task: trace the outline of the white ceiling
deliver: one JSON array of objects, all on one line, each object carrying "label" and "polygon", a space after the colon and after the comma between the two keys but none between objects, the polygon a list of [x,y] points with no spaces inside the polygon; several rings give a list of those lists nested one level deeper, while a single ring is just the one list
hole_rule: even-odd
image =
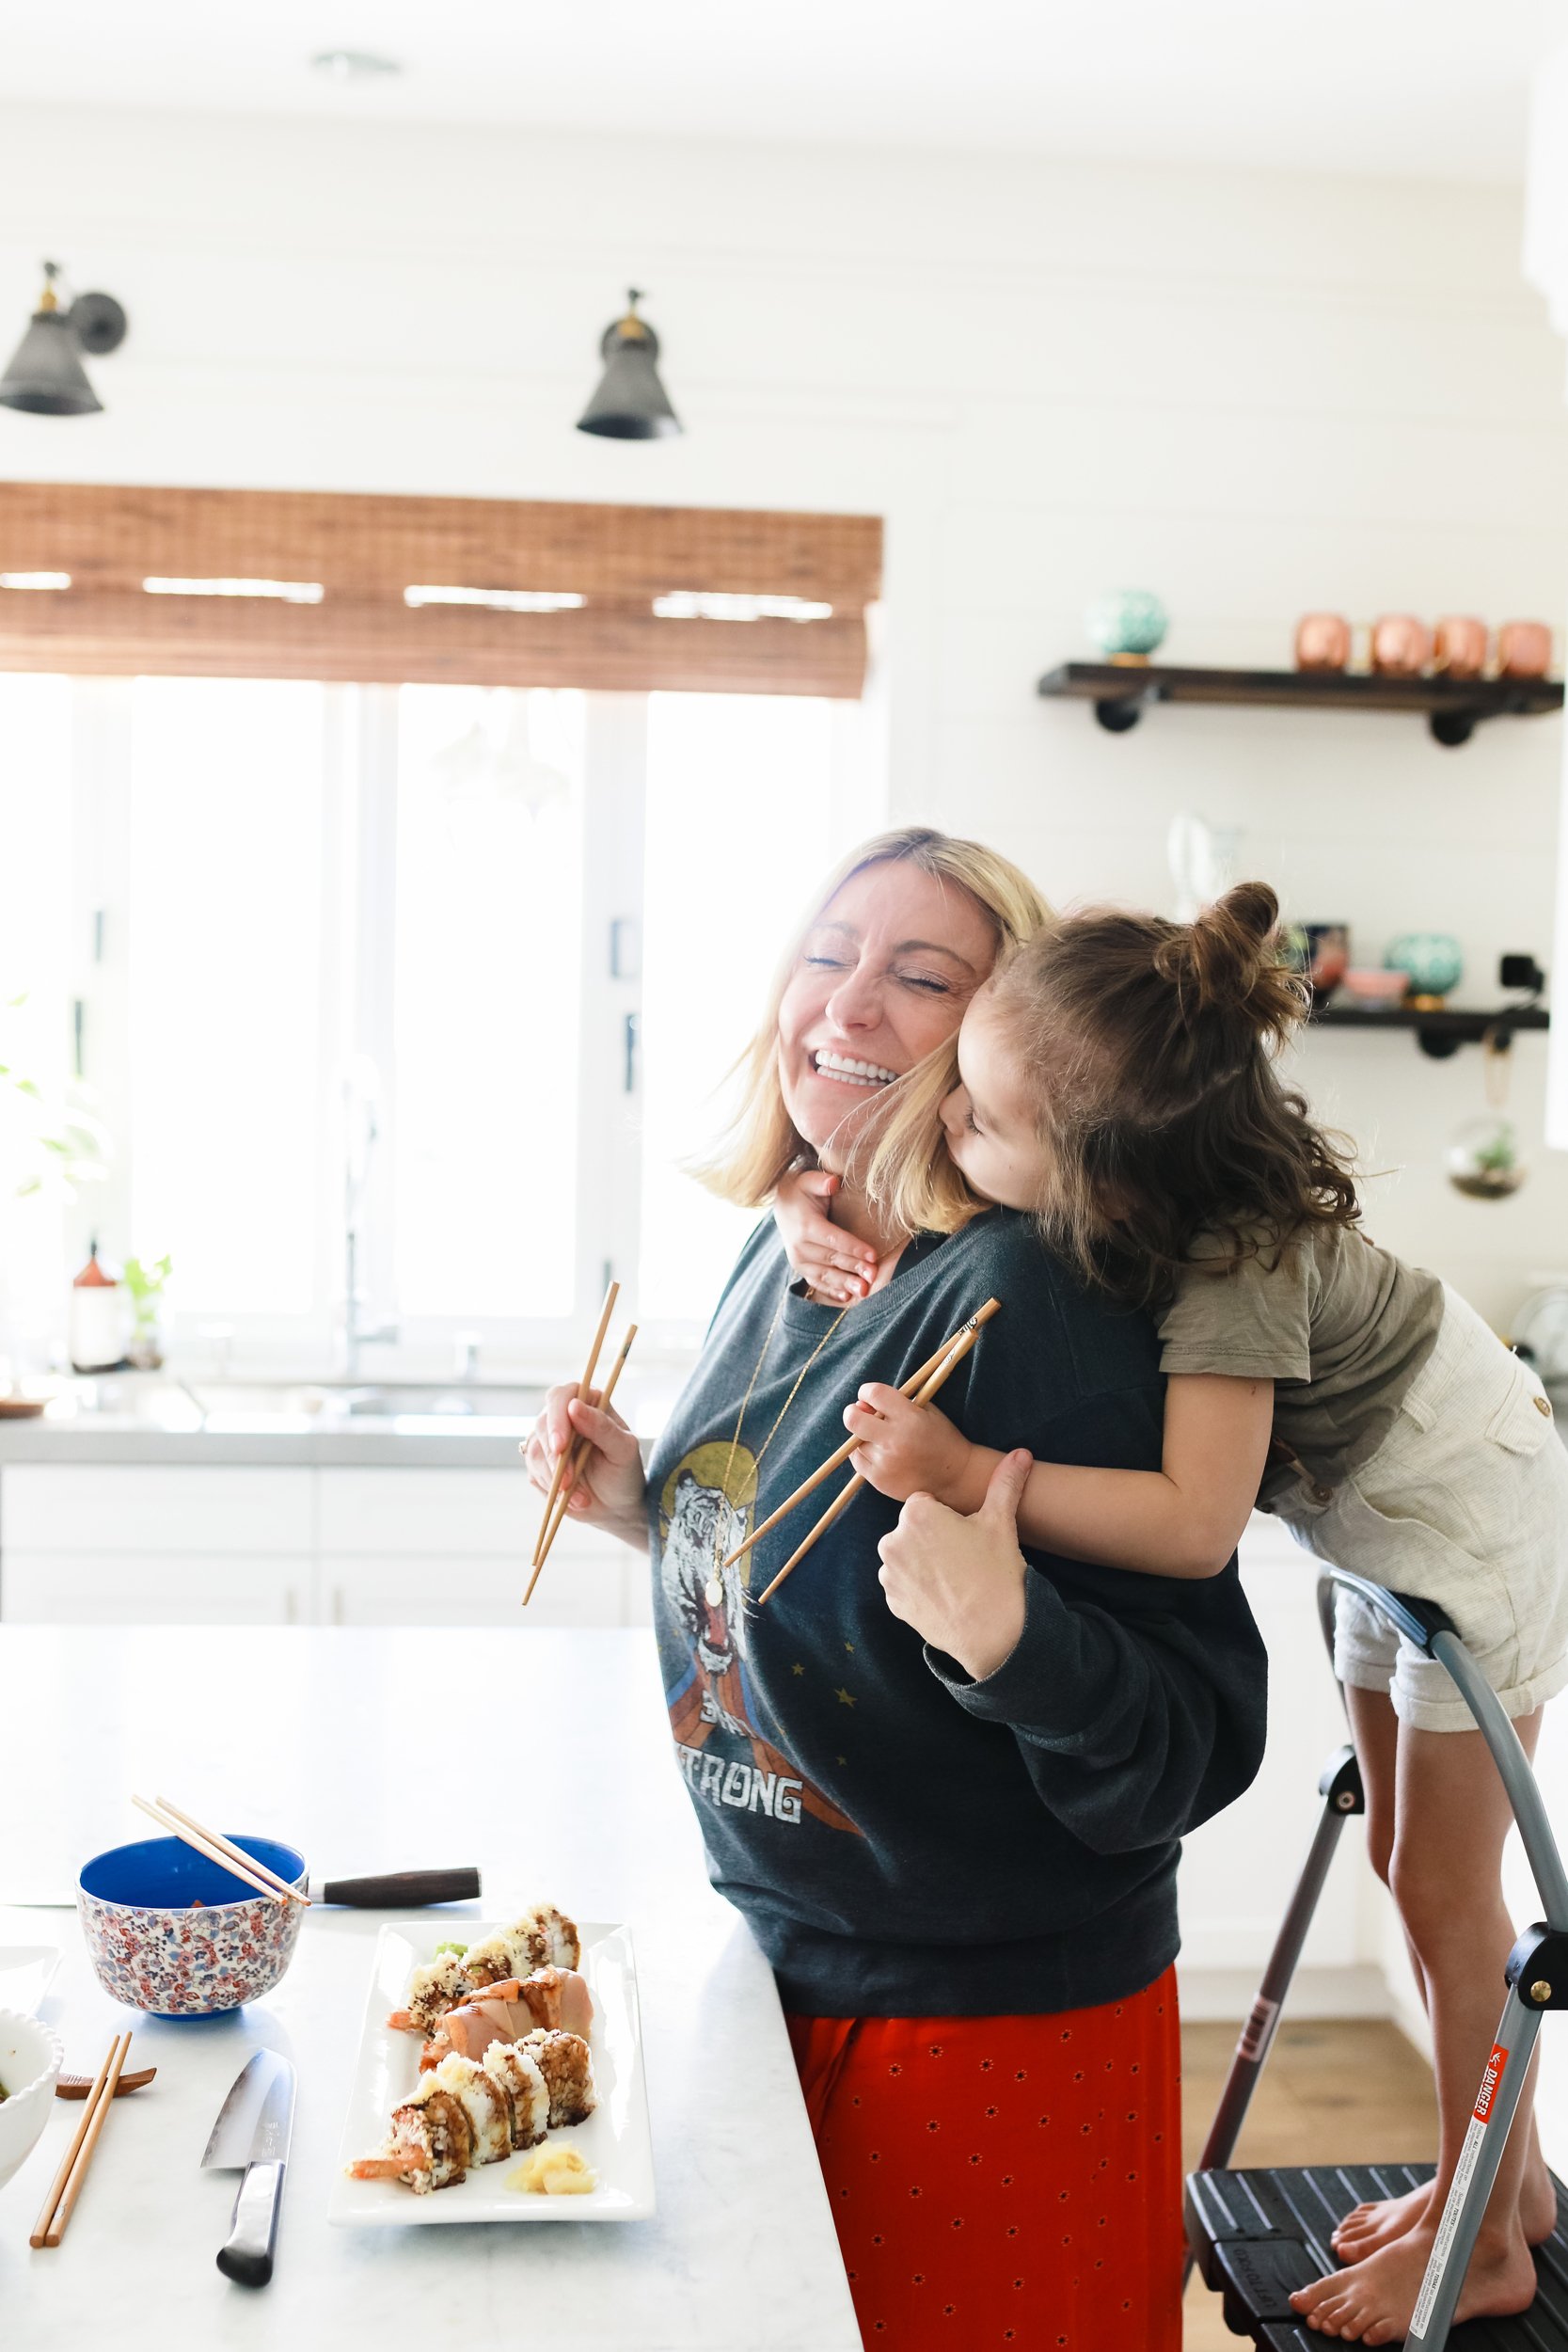
[{"label": "white ceiling", "polygon": [[[1271,165],[1292,168],[1498,181],[1522,178],[1530,72],[1564,24],[1563,0],[277,0],[227,7],[201,0],[78,0],[56,8],[0,7],[0,100],[511,125],[534,129],[994,151],[1081,157]],[[394,56],[405,69],[395,81],[341,88],[308,71],[313,53],[343,46]]]}]

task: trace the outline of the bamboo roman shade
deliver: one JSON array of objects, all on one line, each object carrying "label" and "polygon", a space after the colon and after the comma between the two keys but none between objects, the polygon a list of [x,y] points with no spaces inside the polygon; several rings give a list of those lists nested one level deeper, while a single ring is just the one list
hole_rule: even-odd
[{"label": "bamboo roman shade", "polygon": [[149,674],[859,696],[866,666],[864,608],[880,592],[881,526],[879,517],[603,504],[0,483],[0,669],[117,675]]}]

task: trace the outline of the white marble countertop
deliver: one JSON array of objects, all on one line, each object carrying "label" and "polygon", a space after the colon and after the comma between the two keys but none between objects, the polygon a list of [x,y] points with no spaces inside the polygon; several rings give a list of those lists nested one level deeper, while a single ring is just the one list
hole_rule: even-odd
[{"label": "white marble countertop", "polygon": [[[61,2248],[32,2252],[27,2233],[80,2110],[58,2101],[42,2142],[0,2196],[0,2336],[19,2352],[74,2352],[94,2340],[136,2352],[203,2343],[314,2352],[373,2342],[424,2351],[498,2342],[607,2352],[858,2352],[859,2336],[770,1974],[739,1919],[707,1889],[697,1831],[673,1769],[650,1636],[646,1632],[503,1631],[476,1636],[322,1629],[93,1630],[0,1626],[0,1944],[54,1942],[67,1958],[41,2014],[61,2033],[71,2070],[93,2072],[117,2025],[136,2024],[131,2063],[157,2063],[157,2082],[116,2106]],[[291,1839],[317,1873],[480,1861],[483,1904],[441,1912],[452,1924],[552,1899],[584,1918],[629,1920],[636,1940],[658,2198],[657,2217],[638,2224],[343,2231],[325,2221],[378,1915],[319,1908],[308,1915],[289,1973],[266,1999],[224,2020],[139,2022],[103,1996],[88,1968],[72,1909],[17,1907],[69,1897],[83,1858],[141,1834],[128,1794],[160,1788],[208,1819]],[[227,2283],[215,2268],[237,2178],[198,2169],[219,2101],[250,2049],[283,2048],[299,2073],[295,2130],[273,2283],[259,2293]],[[409,1756],[410,1727],[424,1723],[428,1745]]]}]

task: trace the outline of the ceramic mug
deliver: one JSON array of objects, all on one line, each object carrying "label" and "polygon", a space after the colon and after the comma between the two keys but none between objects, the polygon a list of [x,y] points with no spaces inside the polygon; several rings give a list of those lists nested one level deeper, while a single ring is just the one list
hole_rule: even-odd
[{"label": "ceramic mug", "polygon": [[1296,668],[1303,671],[1343,671],[1349,662],[1351,651],[1351,631],[1349,622],[1339,615],[1329,613],[1308,613],[1302,618],[1297,627],[1294,650]]},{"label": "ceramic mug", "polygon": [[1414,677],[1421,673],[1431,655],[1431,637],[1425,624],[1412,614],[1383,615],[1373,624],[1371,635],[1371,668],[1380,675]]},{"label": "ceramic mug", "polygon": [[1438,620],[1434,634],[1433,660],[1436,670],[1455,679],[1476,678],[1483,675],[1486,663],[1488,634],[1485,623],[1474,617],[1449,615]]},{"label": "ceramic mug", "polygon": [[1552,650],[1551,630],[1547,625],[1534,621],[1511,621],[1500,626],[1497,636],[1497,675],[1514,678],[1544,677],[1550,668]]}]

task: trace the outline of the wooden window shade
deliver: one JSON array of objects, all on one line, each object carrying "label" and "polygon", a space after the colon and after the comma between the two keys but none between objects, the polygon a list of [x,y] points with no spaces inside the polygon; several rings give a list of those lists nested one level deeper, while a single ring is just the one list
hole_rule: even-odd
[{"label": "wooden window shade", "polygon": [[[432,498],[0,483],[0,669],[117,675],[149,674],[859,696],[866,669],[864,608],[880,591],[881,521],[868,516]],[[480,601],[407,601],[409,589],[563,601],[566,609],[502,609]]]}]

